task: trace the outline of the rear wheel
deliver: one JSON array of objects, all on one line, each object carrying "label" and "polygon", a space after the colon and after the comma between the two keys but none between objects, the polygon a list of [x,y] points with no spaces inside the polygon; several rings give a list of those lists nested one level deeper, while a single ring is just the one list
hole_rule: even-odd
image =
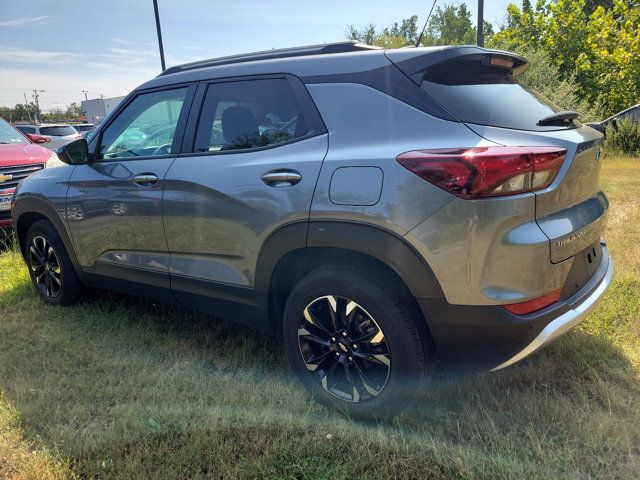
[{"label": "rear wheel", "polygon": [[370,417],[395,415],[409,404],[428,377],[431,364],[431,349],[425,324],[411,297],[393,283],[363,269],[347,266],[326,266],[313,271],[304,277],[293,290],[284,311],[283,330],[287,352],[292,367],[303,383],[320,402],[340,409],[356,416]]},{"label": "rear wheel", "polygon": [[74,303],[78,298],[81,286],[80,282],[61,238],[59,234],[50,222],[43,219],[34,223],[28,230],[25,247],[25,256],[32,282],[42,300],[51,305],[69,305]]}]

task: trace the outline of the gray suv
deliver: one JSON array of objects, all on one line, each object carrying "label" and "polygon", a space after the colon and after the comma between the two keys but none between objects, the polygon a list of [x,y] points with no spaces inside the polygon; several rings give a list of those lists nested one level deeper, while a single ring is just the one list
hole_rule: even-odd
[{"label": "gray suv", "polygon": [[37,292],[47,304],[68,306],[78,299],[82,286],[112,289],[214,313],[265,330],[282,332],[285,350],[297,375],[318,400],[362,416],[397,411],[409,402],[413,390],[424,383],[436,365],[474,370],[499,370],[521,360],[575,326],[603,294],[611,279],[613,266],[602,238],[609,203],[599,184],[601,135],[518,83],[517,75],[527,67],[524,57],[470,46],[384,50],[348,42],[214,59],[173,67],[138,88],[102,123],[94,136],[66,144],[57,153],[65,165],[40,171],[19,184],[13,208],[13,225]]}]

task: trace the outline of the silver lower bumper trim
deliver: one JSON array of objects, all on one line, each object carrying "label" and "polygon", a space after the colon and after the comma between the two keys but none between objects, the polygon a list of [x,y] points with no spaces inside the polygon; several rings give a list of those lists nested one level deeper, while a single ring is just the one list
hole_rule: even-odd
[{"label": "silver lower bumper trim", "polygon": [[609,256],[607,270],[605,276],[596,289],[582,302],[548,324],[532,342],[516,355],[503,363],[490,370],[497,371],[512,365],[520,361],[556,339],[570,330],[583,320],[595,305],[610,284],[613,274],[613,262]]}]

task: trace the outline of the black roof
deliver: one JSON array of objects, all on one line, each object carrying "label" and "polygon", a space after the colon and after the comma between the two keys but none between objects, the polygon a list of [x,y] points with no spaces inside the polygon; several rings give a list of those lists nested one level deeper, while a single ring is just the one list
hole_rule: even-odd
[{"label": "black roof", "polygon": [[246,62],[261,60],[277,59],[293,57],[338,53],[343,53],[367,50],[381,49],[381,47],[377,47],[364,44],[354,40],[344,42],[323,44],[281,49],[275,49],[245,54],[236,55],[203,60],[184,64],[168,68],[158,76],[162,76],[180,72],[202,68]]}]

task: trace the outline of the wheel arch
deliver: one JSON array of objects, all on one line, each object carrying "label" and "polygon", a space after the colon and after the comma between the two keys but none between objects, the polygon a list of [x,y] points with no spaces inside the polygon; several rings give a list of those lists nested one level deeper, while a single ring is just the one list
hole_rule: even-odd
[{"label": "wheel arch", "polygon": [[48,203],[38,198],[21,198],[14,206],[12,213],[13,219],[13,224],[16,236],[23,258],[26,258],[25,243],[28,230],[34,223],[40,220],[45,220],[50,222],[59,234],[62,240],[76,272],[79,278],[84,281],[82,271],[76,257],[71,240],[66,229],[63,221],[55,207]]},{"label": "wheel arch", "polygon": [[331,263],[351,264],[374,270],[382,275],[388,275],[390,280],[395,282],[413,298],[444,298],[440,285],[428,264],[409,243],[399,235],[374,225],[341,221],[310,221],[291,224],[281,228],[268,238],[260,253],[256,275],[256,290],[258,294],[268,306],[270,323],[272,328],[278,329],[284,305],[293,285],[307,273],[317,267]]}]

